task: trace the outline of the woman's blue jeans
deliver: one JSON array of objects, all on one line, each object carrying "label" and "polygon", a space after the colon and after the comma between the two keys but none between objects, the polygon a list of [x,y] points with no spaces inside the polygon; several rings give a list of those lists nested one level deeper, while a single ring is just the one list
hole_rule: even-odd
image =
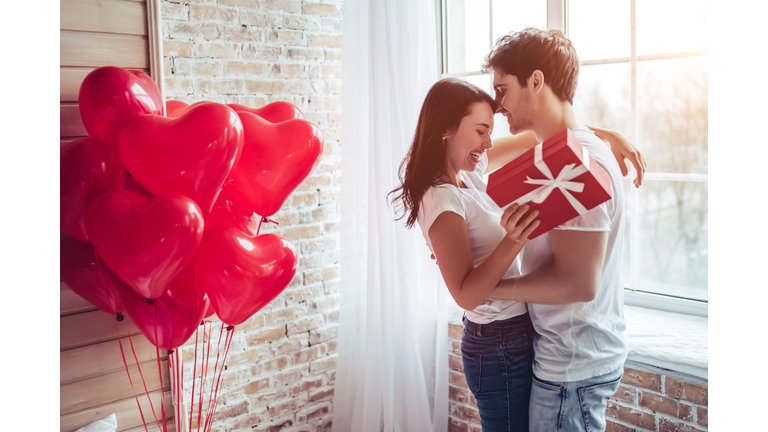
[{"label": "woman's blue jeans", "polygon": [[532,343],[534,333],[528,313],[510,319],[483,324],[476,324],[464,318],[464,329],[461,346],[464,372],[469,388],[475,396],[480,415],[483,432],[498,432],[528,431],[529,406],[532,378],[532,363],[534,355]]}]

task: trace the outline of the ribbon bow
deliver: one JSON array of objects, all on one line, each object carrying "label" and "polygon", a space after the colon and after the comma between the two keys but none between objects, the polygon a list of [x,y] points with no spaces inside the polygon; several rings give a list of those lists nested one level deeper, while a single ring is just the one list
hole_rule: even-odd
[{"label": "ribbon bow", "polygon": [[539,204],[546,200],[553,190],[559,189],[578,214],[583,214],[588,211],[569,191],[582,192],[584,188],[584,184],[579,182],[570,181],[589,170],[589,155],[585,147],[583,150],[583,165],[576,167],[576,164],[569,164],[563,167],[559,174],[555,178],[543,159],[543,143],[539,143],[535,148],[534,153],[534,163],[537,168],[546,178],[542,179],[537,179],[527,178],[524,183],[540,185],[539,187],[528,193],[522,196],[513,202],[522,205],[527,202],[531,202]]}]

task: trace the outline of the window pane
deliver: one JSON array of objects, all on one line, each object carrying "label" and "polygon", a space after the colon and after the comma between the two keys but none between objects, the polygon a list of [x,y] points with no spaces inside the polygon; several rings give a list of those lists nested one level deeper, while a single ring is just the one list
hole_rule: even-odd
[{"label": "window pane", "polygon": [[512,31],[518,31],[528,27],[533,27],[546,28],[547,14],[547,4],[546,0],[492,0],[493,14],[493,42]]},{"label": "window pane", "polygon": [[652,172],[708,174],[707,160],[708,144],[708,62],[707,56],[637,62],[638,110],[638,147],[642,150],[648,164],[647,171]]},{"label": "window pane", "polygon": [[637,263],[638,267],[638,290],[670,295],[699,300],[707,300],[708,296],[708,184],[704,182],[664,181],[652,181],[648,180],[638,189],[639,207],[637,215],[639,224],[639,239]]},{"label": "window pane", "polygon": [[707,35],[708,17],[708,2],[699,0],[636,0],[637,56],[665,53],[707,49],[708,45]]},{"label": "window pane", "polygon": [[584,66],[580,68],[578,84],[574,100],[574,112],[578,120],[584,124],[617,130],[628,136],[632,134],[630,86],[630,65],[626,63],[616,64]]},{"label": "window pane", "polygon": [[494,128],[491,134],[491,138],[494,139],[512,135],[509,130],[509,125],[506,118],[502,114],[498,113],[494,115]]},{"label": "window pane", "polygon": [[599,59],[627,57],[631,56],[631,28],[630,1],[604,0],[568,0],[568,36],[574,45],[581,61]]},{"label": "window pane", "polygon": [[492,83],[492,76],[487,74],[481,75],[475,75],[464,77],[465,80],[475,85],[487,93],[493,98],[493,93],[491,93],[492,86],[491,81]]},{"label": "window pane", "polygon": [[624,191],[625,209],[624,207],[625,223],[621,261],[621,278],[623,287],[635,289],[632,280],[631,239],[631,229],[635,214],[633,194],[634,187],[629,177],[625,177],[622,182]]},{"label": "window pane", "polygon": [[468,2],[461,0],[447,0],[447,18],[446,22],[447,46],[446,50],[448,69],[447,73],[451,73],[480,70],[484,58],[491,49],[490,34],[490,17],[488,0],[479,0]]}]

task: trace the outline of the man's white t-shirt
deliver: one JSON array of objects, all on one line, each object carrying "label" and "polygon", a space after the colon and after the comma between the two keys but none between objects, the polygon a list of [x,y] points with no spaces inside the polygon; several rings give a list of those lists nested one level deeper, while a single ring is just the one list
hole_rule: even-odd
[{"label": "man's white t-shirt", "polygon": [[[588,151],[594,160],[600,164],[609,174],[612,186],[612,199],[594,208],[582,215],[555,228],[559,230],[608,231],[608,239],[600,286],[593,301],[562,305],[549,305],[527,304],[535,331],[533,373],[540,379],[559,382],[583,380],[608,373],[622,366],[627,356],[627,345],[623,310],[624,298],[620,272],[620,266],[624,227],[624,196],[620,169],[610,149],[591,131],[583,129],[573,129],[573,134]],[[527,242],[522,253],[522,273],[526,274],[538,268],[552,264],[554,257],[549,238],[549,232]]]},{"label": "man's white t-shirt", "polygon": [[[473,263],[476,268],[486,260],[501,241],[506,233],[500,222],[503,211],[496,204],[486,193],[486,185],[483,179],[484,172],[488,164],[488,155],[484,153],[475,170],[471,172],[460,171],[460,175],[467,188],[460,188],[447,184],[432,187],[424,194],[417,219],[423,235],[431,251],[433,251],[428,232],[435,219],[443,212],[450,211],[462,217],[466,222]],[[470,321],[480,324],[485,324],[495,321],[507,319],[526,313],[526,304],[522,302],[486,299],[483,304],[471,311],[466,311],[466,316]],[[516,258],[503,277],[520,276],[519,258]]]}]

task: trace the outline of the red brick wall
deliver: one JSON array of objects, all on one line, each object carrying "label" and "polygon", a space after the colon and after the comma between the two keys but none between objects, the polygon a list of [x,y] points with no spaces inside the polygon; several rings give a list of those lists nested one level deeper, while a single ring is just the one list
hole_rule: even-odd
[{"label": "red brick wall", "polygon": [[[666,375],[661,369],[634,363],[625,367],[621,385],[615,395],[609,400],[606,413],[607,421],[607,432],[699,432],[708,430],[708,388],[704,381],[696,378],[685,379],[682,374],[670,372],[673,376]],[[449,386],[449,432],[481,432],[479,415],[474,397],[468,388],[463,372],[461,352],[461,337],[463,328],[462,324],[449,324],[449,367],[450,371]]]},{"label": "red brick wall", "polygon": [[[338,329],[339,255],[338,235],[340,183],[341,57],[341,0],[191,0],[161,2],[166,98],[191,103],[201,100],[241,104],[256,108],[274,101],[288,101],[299,107],[307,119],[320,127],[325,139],[323,159],[315,172],[273,218],[281,225],[266,225],[262,232],[277,232],[292,240],[300,252],[300,263],[297,275],[288,288],[270,304],[236,329],[223,378],[214,431],[330,431]],[[194,339],[184,348],[186,389],[190,392]]]}]

